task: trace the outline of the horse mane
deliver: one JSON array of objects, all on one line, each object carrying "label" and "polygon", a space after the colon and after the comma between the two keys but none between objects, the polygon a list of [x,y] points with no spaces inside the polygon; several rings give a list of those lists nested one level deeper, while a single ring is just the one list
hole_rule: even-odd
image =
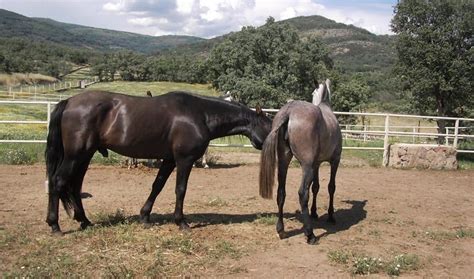
[{"label": "horse mane", "polygon": [[330,106],[330,94],[331,96],[330,85],[331,83],[329,79],[326,79],[325,83],[319,84],[319,87],[314,90],[312,94],[313,96],[312,102],[314,105],[318,105],[322,103],[324,103]]}]

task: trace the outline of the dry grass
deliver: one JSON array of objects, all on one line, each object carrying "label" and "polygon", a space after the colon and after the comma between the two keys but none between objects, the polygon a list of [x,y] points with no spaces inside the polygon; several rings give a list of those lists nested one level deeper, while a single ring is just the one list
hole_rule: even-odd
[{"label": "dry grass", "polygon": [[[54,237],[46,235],[36,236],[27,233],[25,228],[19,227],[9,230],[0,230],[0,246],[4,252],[11,253],[8,263],[4,263],[3,276],[10,277],[105,277],[121,278],[141,276],[153,277],[164,277],[184,275],[204,275],[211,271],[217,274],[230,274],[235,272],[235,265],[228,265],[229,261],[238,259],[246,253],[251,245],[241,246],[237,240],[230,239],[226,232],[222,232],[222,236],[215,239],[208,239],[207,234],[196,231],[182,233],[172,224],[166,224],[146,229],[139,223],[126,216],[121,210],[114,213],[101,212],[91,218],[97,225],[85,231],[74,232],[61,237]],[[240,238],[234,234],[232,238]]]},{"label": "dry grass", "polygon": [[48,83],[52,83],[57,81],[57,79],[53,77],[40,74],[26,73],[27,74],[21,73],[15,73],[11,74],[0,74],[0,85],[9,86],[15,86],[25,84],[29,84]]}]

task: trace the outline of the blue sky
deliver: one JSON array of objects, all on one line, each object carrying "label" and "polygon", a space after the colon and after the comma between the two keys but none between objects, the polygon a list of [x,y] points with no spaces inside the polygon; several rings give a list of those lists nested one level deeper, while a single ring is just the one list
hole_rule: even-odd
[{"label": "blue sky", "polygon": [[273,16],[276,20],[280,20],[297,16],[321,15],[336,21],[361,27],[377,34],[390,34],[390,21],[393,15],[393,8],[397,0],[381,0],[377,1],[365,0],[358,1],[352,0],[205,0],[0,0],[0,8],[10,10],[31,17],[44,17],[63,22],[150,35],[190,35],[208,38],[239,30],[244,26],[252,25],[258,26],[264,23],[269,16]]}]

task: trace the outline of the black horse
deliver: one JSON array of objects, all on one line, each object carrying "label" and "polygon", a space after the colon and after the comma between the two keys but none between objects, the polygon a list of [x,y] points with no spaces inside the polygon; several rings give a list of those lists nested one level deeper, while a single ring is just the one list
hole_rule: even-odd
[{"label": "black horse", "polygon": [[74,209],[74,219],[78,221],[83,229],[91,224],[85,214],[80,196],[83,179],[93,154],[98,151],[104,156],[108,156],[108,149],[129,157],[148,159],[164,159],[153,185],[151,192],[140,212],[141,221],[148,225],[150,221],[150,214],[155,200],[175,167],[177,167],[175,222],[182,229],[189,228],[183,216],[183,205],[189,176],[194,162],[204,154],[210,140],[220,137],[239,134],[247,136],[255,148],[260,149],[271,128],[271,120],[258,108],[254,111],[241,104],[210,97],[205,97],[183,92],[173,92],[152,98],[146,97],[137,97],[107,92],[91,91],[80,94],[58,103],[51,116],[45,154],[49,187],[49,201],[46,221],[54,233],[61,233],[58,214],[59,200],[61,200],[68,214]]}]

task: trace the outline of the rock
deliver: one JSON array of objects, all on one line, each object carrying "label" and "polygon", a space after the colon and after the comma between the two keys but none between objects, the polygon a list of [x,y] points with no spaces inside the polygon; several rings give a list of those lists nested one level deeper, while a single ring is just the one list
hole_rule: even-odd
[{"label": "rock", "polygon": [[435,169],[439,170],[443,169],[450,170],[455,170],[458,166],[456,156],[456,151],[454,148],[447,146],[443,146],[424,144],[392,144],[390,147],[389,166],[396,168],[407,168],[430,169]]}]

